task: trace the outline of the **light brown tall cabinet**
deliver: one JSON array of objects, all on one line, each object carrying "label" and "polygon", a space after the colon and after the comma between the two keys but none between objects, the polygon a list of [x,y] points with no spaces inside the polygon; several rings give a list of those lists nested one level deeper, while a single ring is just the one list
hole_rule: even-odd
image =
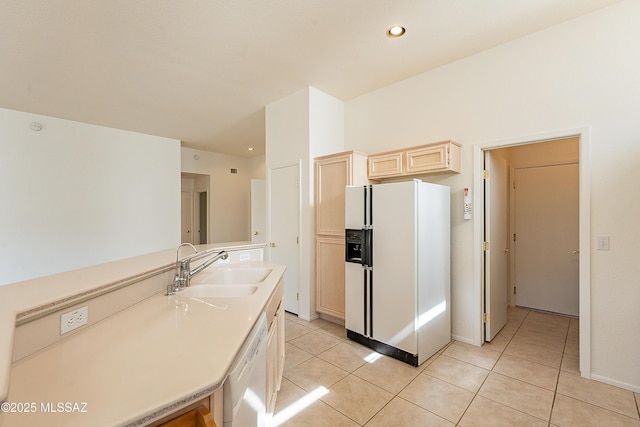
[{"label": "light brown tall cabinet", "polygon": [[367,178],[367,155],[356,151],[349,151],[315,158],[315,226],[316,248],[316,311],[339,320],[345,320],[345,245],[344,241],[345,223],[345,207],[344,203],[345,185],[364,185],[370,182]]}]

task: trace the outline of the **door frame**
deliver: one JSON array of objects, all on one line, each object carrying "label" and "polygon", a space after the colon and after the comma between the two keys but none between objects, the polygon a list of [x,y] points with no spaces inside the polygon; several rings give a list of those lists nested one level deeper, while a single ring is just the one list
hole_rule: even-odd
[{"label": "door frame", "polygon": [[590,149],[590,127],[586,126],[519,137],[482,142],[473,145],[473,180],[475,191],[473,198],[474,257],[473,274],[475,286],[474,288],[476,305],[474,344],[480,346],[483,340],[484,275],[483,266],[484,250],[483,246],[484,216],[484,190],[483,181],[484,159],[484,150],[511,147],[519,145],[538,143],[573,137],[577,137],[579,141],[579,258],[580,265],[579,270],[579,328],[580,373],[582,377],[591,378],[591,325],[590,244],[591,240],[590,219],[590,180],[591,172]]}]

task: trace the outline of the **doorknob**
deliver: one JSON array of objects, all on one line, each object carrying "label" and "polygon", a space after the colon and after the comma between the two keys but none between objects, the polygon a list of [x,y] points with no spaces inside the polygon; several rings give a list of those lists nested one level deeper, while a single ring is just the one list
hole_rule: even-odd
[{"label": "doorknob", "polygon": [[252,234],[257,235],[260,233],[258,231],[253,231],[255,232]]},{"label": "doorknob", "polygon": [[505,254],[507,254],[511,251],[507,248],[505,248],[504,251]]},{"label": "doorknob", "polygon": [[574,250],[573,249],[572,254],[579,254],[579,250]]},{"label": "doorknob", "polygon": [[276,243],[274,242],[270,242],[269,246],[273,248],[274,247],[276,247]]}]

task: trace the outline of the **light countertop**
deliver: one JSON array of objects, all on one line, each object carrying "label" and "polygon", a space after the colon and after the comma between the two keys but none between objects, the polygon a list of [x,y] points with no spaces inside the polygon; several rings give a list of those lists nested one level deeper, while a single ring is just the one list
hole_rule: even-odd
[{"label": "light countertop", "polygon": [[[238,298],[192,299],[177,294],[169,297],[159,293],[11,365],[11,342],[17,314],[83,292],[144,272],[152,271],[175,262],[175,250],[161,252],[62,274],[23,283],[0,288],[0,383],[8,393],[0,395],[17,410],[19,405],[35,410],[30,413],[0,413],[0,426],[42,425],[56,426],[142,425],[212,393],[221,385],[239,349],[284,273],[285,267],[257,261],[241,263],[243,267],[268,267],[273,271],[251,296]],[[51,413],[61,403],[79,412]],[[85,284],[69,284],[80,277]],[[208,269],[219,268],[215,264]]]}]

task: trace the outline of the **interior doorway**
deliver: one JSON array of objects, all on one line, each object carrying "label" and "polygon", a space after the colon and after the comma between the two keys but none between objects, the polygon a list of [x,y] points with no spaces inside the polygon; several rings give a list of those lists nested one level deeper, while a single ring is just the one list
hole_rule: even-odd
[{"label": "interior doorway", "polygon": [[[486,291],[487,279],[485,274],[491,259],[485,244],[487,238],[485,224],[489,222],[492,214],[490,206],[485,205],[485,193],[483,173],[486,152],[506,158],[509,169],[509,186],[512,187],[516,168],[557,165],[574,163],[577,170],[577,188],[573,190],[578,199],[578,214],[574,224],[578,231],[578,248],[572,247],[569,255],[577,259],[572,262],[578,264],[578,295],[580,371],[582,376],[590,378],[590,231],[590,199],[589,195],[590,181],[589,132],[588,128],[582,128],[571,131],[555,132],[541,135],[537,138],[496,141],[474,146],[474,186],[477,188],[474,201],[478,207],[474,210],[476,217],[475,223],[477,248],[477,276],[481,285],[478,296],[485,310],[491,304],[490,292]],[[513,253],[513,237],[515,226],[513,215],[515,210],[513,188],[505,189],[509,199],[509,242],[508,247],[493,246],[495,256],[508,250],[509,256],[507,275],[508,279],[507,301],[510,306],[518,304],[515,280],[515,257]],[[479,344],[485,341],[485,317],[484,310],[478,318]]]},{"label": "interior doorway", "polygon": [[194,210],[196,213],[195,223],[196,227],[196,234],[195,239],[199,245],[208,243],[208,190],[204,191],[197,191],[195,199]]},{"label": "interior doorway", "polygon": [[181,243],[204,244],[210,242],[209,229],[209,206],[210,176],[206,175],[187,173],[181,174]]},{"label": "interior doorway", "polygon": [[485,312],[490,314],[485,319],[485,340],[489,342],[506,322],[506,304],[575,316],[579,315],[578,274],[579,177],[578,173],[579,151],[579,139],[574,137],[489,150],[484,151],[486,174],[484,190],[485,202],[485,285]]}]

